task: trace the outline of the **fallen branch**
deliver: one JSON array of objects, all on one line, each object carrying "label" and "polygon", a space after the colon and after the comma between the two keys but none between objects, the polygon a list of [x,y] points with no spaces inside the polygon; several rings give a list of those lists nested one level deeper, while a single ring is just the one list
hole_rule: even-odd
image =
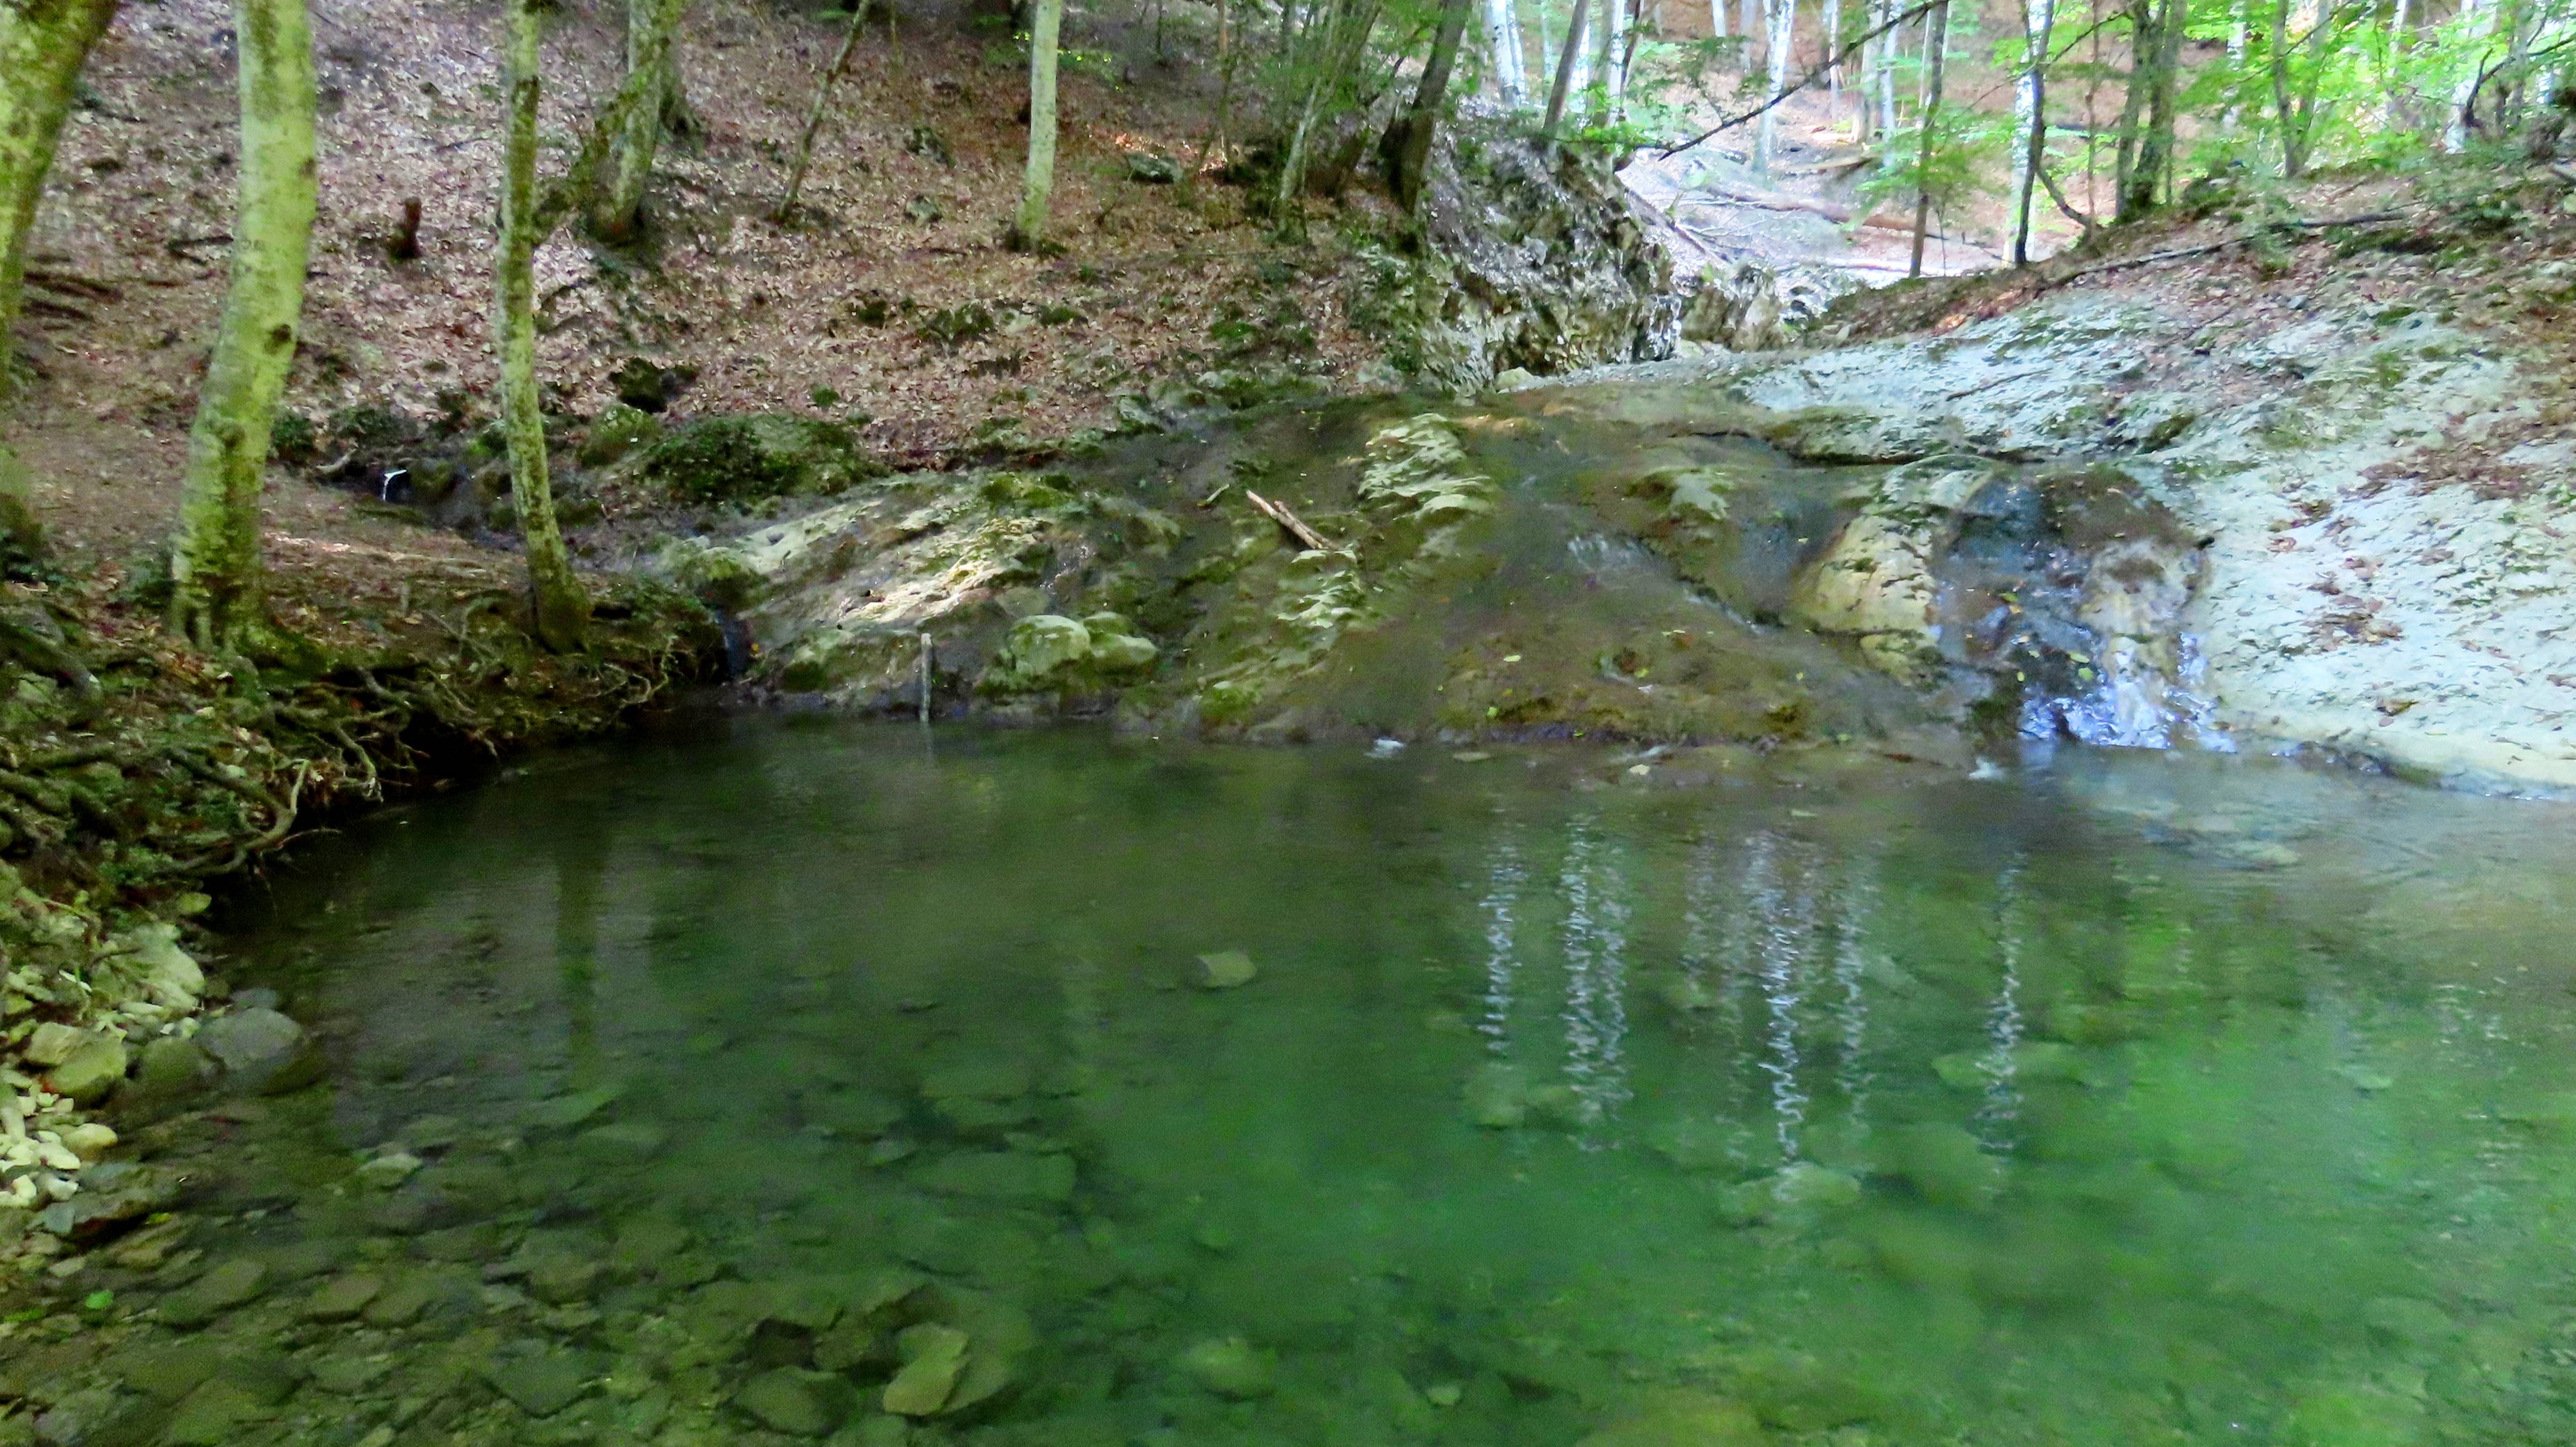
[{"label": "fallen branch", "polygon": [[1269,500],[1247,489],[1245,495],[1254,508],[1279,526],[1302,546],[1310,551],[1325,552],[1335,551],[1324,539],[1283,505]]},{"label": "fallen branch", "polygon": [[2069,273],[2057,284],[2062,284],[2095,274],[2215,253],[2248,243],[2267,233],[2322,230],[2343,227],[2374,224],[2404,219],[2410,214],[2405,210],[2366,213],[2345,217],[2266,223],[2239,235],[2208,244],[2163,250],[2139,256],[2100,262]]}]

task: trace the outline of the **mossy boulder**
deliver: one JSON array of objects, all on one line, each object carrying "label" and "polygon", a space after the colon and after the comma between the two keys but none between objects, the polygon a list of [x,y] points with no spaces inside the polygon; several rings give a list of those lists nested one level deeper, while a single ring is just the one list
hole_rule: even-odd
[{"label": "mossy boulder", "polygon": [[602,466],[619,460],[660,440],[664,432],[659,421],[649,413],[621,403],[610,407],[593,419],[576,454],[584,466]]},{"label": "mossy boulder", "polygon": [[749,416],[710,418],[688,424],[653,444],[644,455],[641,473],[680,500],[703,505],[747,502],[793,494],[831,494],[887,470],[864,451],[852,429],[839,423],[788,414],[757,414]]},{"label": "mossy boulder", "polygon": [[1136,679],[1151,669],[1160,651],[1152,641],[1137,634],[1120,614],[1099,611],[1079,620],[1061,615],[1039,614],[1016,621],[981,685],[987,693],[1008,694],[1088,691]]}]

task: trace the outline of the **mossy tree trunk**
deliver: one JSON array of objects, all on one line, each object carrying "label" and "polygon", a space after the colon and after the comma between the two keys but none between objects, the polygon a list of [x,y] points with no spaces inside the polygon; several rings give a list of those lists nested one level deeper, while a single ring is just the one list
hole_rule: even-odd
[{"label": "mossy tree trunk", "polygon": [[1417,205],[1427,176],[1434,133],[1447,104],[1446,94],[1467,26],[1473,15],[1474,0],[1447,0],[1411,106],[1390,125],[1381,140],[1380,155],[1401,208],[1410,213]]},{"label": "mossy tree trunk", "polygon": [[633,240],[641,228],[644,195],[664,132],[670,99],[678,93],[673,42],[687,0],[628,0],[626,44],[629,77],[649,77],[648,102],[627,106],[617,122],[606,182],[592,207],[592,231],[603,240],[618,246]]},{"label": "mossy tree trunk", "polygon": [[1064,0],[1037,0],[1030,39],[1030,82],[1028,147],[1022,199],[1008,236],[1013,249],[1032,250],[1043,245],[1054,178],[1057,143],[1057,89],[1058,47]]},{"label": "mossy tree trunk", "polygon": [[9,390],[14,363],[10,339],[20,308],[28,238],[83,63],[113,17],[117,0],[0,0],[0,396]]},{"label": "mossy tree trunk", "polygon": [[[513,496],[525,543],[536,635],[545,646],[560,651],[579,647],[587,628],[590,601],[570,562],[552,506],[545,433],[536,378],[533,256],[541,235],[536,184],[540,90],[538,0],[506,0],[504,71],[505,139],[496,269],[495,339],[500,371],[503,427],[511,470]],[[651,106],[636,107],[652,116]]]},{"label": "mossy tree trunk", "polygon": [[265,629],[259,575],[260,497],[274,411],[295,356],[310,238],[316,209],[315,84],[310,28],[303,0],[235,0],[241,114],[240,167],[229,285],[194,422],[172,563],[172,628],[204,648],[237,648]]},{"label": "mossy tree trunk", "polygon": [[1950,8],[1945,2],[1934,9],[1927,23],[1927,57],[1916,168],[1917,196],[1908,277],[1922,276],[1933,205],[1931,182],[1942,103]]}]

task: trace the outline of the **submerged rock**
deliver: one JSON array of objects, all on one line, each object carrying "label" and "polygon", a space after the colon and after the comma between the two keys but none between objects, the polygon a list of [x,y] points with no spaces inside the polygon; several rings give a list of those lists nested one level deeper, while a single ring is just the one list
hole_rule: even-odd
[{"label": "submerged rock", "polygon": [[948,1155],[919,1170],[917,1178],[929,1189],[945,1194],[997,1201],[1057,1205],[1070,1200],[1076,1187],[1076,1166],[1070,1157],[1062,1154],[1033,1154],[1014,1151],[966,1152]]},{"label": "submerged rock", "polygon": [[1729,1188],[1721,1197],[1721,1214],[1736,1225],[1771,1223],[1858,1204],[1863,1191],[1858,1179],[1811,1162],[1796,1162],[1773,1175]]},{"label": "submerged rock", "polygon": [[782,1367],[753,1376],[734,1396],[734,1405],[773,1431],[801,1437],[824,1437],[834,1432],[849,1418],[857,1403],[857,1391],[847,1379],[834,1373]]},{"label": "submerged rock", "polygon": [[1277,1389],[1277,1361],[1274,1353],[1254,1346],[1241,1336],[1201,1339],[1181,1354],[1178,1365],[1185,1376],[1204,1390],[1229,1400],[1242,1401],[1268,1396]]},{"label": "submerged rock", "polygon": [[204,1325],[221,1315],[261,1297],[269,1285],[270,1271],[266,1263],[253,1259],[235,1259],[218,1264],[184,1288],[163,1299],[158,1316],[164,1324],[185,1329]]},{"label": "submerged rock", "polygon": [[600,1363],[589,1355],[539,1339],[529,1338],[508,1342],[492,1351],[479,1368],[481,1376],[493,1389],[533,1417],[547,1417],[563,1410],[588,1393],[600,1374]]},{"label": "submerged rock", "polygon": [[948,1403],[966,1369],[971,1341],[965,1332],[936,1322],[923,1322],[905,1329],[897,1338],[902,1364],[885,1389],[881,1402],[886,1412],[909,1417],[926,1417],[940,1412]]},{"label": "submerged rock", "polygon": [[1698,1392],[1678,1391],[1659,1395],[1631,1409],[1584,1437],[1578,1447],[1761,1447],[1768,1440],[1756,1413],[1732,1399]]},{"label": "submerged rock", "polygon": [[234,1011],[205,1022],[195,1037],[196,1045],[222,1065],[225,1089],[246,1094],[275,1094],[296,1090],[320,1077],[323,1061],[301,1025],[276,1010],[256,1007]]},{"label": "submerged rock", "polygon": [[1194,982],[1199,988],[1212,991],[1230,990],[1248,984],[1258,976],[1258,968],[1248,955],[1239,949],[1198,955]]}]

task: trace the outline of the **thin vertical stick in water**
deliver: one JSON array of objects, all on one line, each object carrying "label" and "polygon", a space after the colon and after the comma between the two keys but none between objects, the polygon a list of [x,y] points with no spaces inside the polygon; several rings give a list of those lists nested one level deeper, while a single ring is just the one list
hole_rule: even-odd
[{"label": "thin vertical stick in water", "polygon": [[929,634],[924,630],[918,636],[920,648],[918,666],[919,688],[919,720],[925,727],[931,722],[932,642]]}]

